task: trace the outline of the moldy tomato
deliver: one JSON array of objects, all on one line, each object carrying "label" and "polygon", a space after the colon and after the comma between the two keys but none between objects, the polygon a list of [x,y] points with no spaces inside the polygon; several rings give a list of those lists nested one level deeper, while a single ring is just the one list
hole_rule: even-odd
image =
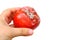
[{"label": "moldy tomato", "polygon": [[38,26],[40,22],[40,18],[39,17],[34,9],[35,8],[29,7],[23,7],[21,8],[15,12],[14,16],[13,17],[13,22],[16,28],[29,28],[34,29]]}]

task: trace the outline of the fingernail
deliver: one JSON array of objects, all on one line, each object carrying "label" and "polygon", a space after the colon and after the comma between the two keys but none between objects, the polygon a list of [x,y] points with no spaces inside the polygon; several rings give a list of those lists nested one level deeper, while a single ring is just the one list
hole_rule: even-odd
[{"label": "fingernail", "polygon": [[33,34],[33,30],[31,29],[29,29],[29,33],[30,35]]}]

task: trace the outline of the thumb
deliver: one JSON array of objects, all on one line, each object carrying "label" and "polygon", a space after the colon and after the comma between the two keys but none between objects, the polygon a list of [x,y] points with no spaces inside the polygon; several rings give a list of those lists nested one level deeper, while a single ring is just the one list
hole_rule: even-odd
[{"label": "thumb", "polygon": [[13,37],[18,36],[28,36],[33,34],[33,30],[28,28],[13,28]]}]

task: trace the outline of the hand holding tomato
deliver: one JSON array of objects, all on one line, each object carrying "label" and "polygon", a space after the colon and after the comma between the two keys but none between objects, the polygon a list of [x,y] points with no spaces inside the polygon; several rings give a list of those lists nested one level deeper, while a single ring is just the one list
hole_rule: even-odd
[{"label": "hand holding tomato", "polygon": [[11,39],[17,36],[28,36],[33,34],[33,30],[28,28],[15,28],[13,24],[12,26],[10,23],[12,21],[13,15],[16,13],[14,12],[20,8],[9,8],[5,10],[0,14],[0,40],[13,40]]}]

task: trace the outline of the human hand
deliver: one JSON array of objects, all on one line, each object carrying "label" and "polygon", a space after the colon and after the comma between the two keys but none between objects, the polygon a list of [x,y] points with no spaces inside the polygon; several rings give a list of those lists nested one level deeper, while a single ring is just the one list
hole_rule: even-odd
[{"label": "human hand", "polygon": [[13,40],[11,39],[17,36],[28,36],[33,34],[33,30],[28,28],[14,28],[14,25],[11,24],[10,26],[9,24],[12,20],[14,13],[16,10],[19,10],[19,8],[11,8],[9,9],[8,9],[2,12],[2,14],[0,16],[0,40]]}]

